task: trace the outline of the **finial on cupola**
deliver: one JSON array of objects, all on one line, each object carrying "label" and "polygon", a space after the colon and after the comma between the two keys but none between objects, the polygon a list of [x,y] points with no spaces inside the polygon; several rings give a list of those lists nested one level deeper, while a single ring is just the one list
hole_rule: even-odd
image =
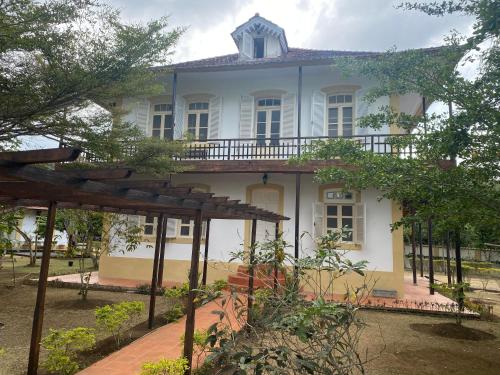
[{"label": "finial on cupola", "polygon": [[259,12],[256,12],[255,15],[255,17],[259,17],[260,16]]}]

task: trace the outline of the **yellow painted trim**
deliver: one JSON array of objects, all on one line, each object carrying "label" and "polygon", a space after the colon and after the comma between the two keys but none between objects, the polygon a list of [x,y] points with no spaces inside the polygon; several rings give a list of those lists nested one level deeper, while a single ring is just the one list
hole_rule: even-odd
[{"label": "yellow painted trim", "polygon": [[250,95],[255,97],[256,100],[260,98],[268,97],[272,97],[281,98],[282,95],[286,94],[286,91],[278,89],[270,89],[266,90],[260,90],[250,93]]},{"label": "yellow painted trim", "polygon": [[[393,112],[398,113],[400,112],[400,96],[398,95],[391,95],[390,97],[389,104]],[[403,130],[403,129],[399,128],[396,124],[390,124],[390,134],[402,134]]]},{"label": "yellow painted trim", "polygon": [[[284,209],[284,186],[277,184],[268,183],[266,184],[255,184],[247,186],[246,191],[246,203],[252,204],[252,196],[254,191],[260,189],[264,188],[271,189],[278,191],[279,197],[278,206],[279,212],[277,213],[283,215]],[[250,246],[250,241],[251,221],[246,219],[245,223],[244,234],[244,249],[248,250]],[[280,232],[284,231],[283,230],[283,222],[280,220],[279,227]]]},{"label": "yellow painted trim", "polygon": [[361,89],[361,86],[357,85],[331,85],[321,89],[321,91],[325,93],[326,94],[340,94],[344,93],[349,94],[354,94],[357,90]]}]

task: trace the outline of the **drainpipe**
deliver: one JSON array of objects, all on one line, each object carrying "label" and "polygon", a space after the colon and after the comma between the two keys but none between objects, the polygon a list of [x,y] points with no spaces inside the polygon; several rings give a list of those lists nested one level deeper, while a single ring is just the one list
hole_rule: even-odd
[{"label": "drainpipe", "polygon": [[173,75],[172,92],[172,102],[171,100],[172,108],[172,117],[173,121],[172,132],[172,138],[174,138],[175,131],[176,125],[176,116],[175,109],[176,101],[177,81],[177,72],[174,71]]},{"label": "drainpipe", "polygon": [[[301,174],[296,172],[295,201],[295,214],[294,249],[295,249],[294,254],[295,259],[298,260],[299,256],[299,249],[300,227],[300,201],[301,179]],[[301,152],[301,117],[302,95],[302,66],[299,66],[298,71],[298,96],[297,94],[298,103],[297,114],[298,112],[297,141],[297,156],[301,157],[300,156]],[[294,272],[294,276],[296,282],[298,279],[298,270],[295,265]]]}]

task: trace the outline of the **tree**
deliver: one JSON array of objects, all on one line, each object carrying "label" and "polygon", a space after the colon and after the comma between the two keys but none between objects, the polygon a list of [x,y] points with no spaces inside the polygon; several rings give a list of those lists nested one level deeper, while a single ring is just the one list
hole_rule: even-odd
[{"label": "tree", "polygon": [[[149,68],[153,66],[167,63],[172,51],[182,32],[179,28],[167,30],[168,22],[166,17],[151,21],[144,25],[123,23],[117,10],[93,0],[53,0],[42,2],[31,0],[0,1],[0,143],[3,147],[12,146],[12,140],[17,141],[19,136],[46,134],[95,141],[96,136],[107,135],[111,138],[126,138],[125,134],[130,135],[131,127],[127,125],[117,126],[111,131],[109,125],[113,116],[119,114],[118,106],[113,105],[118,97],[148,95],[159,92],[163,89],[156,79],[157,75]],[[111,113],[94,108],[95,103],[108,109]]]},{"label": "tree", "polygon": [[[348,170],[332,167],[320,170],[316,176],[321,182],[342,181],[347,189],[362,189],[374,187],[381,191],[381,197],[398,201],[408,209],[407,214],[396,226],[432,218],[443,227],[458,233],[463,226],[469,225],[489,231],[490,235],[500,240],[500,224],[497,219],[500,202],[498,145],[500,141],[499,114],[499,32],[496,2],[485,0],[466,0],[432,3],[406,3],[401,5],[402,9],[422,11],[430,15],[443,16],[448,13],[458,12],[476,17],[473,34],[468,39],[452,33],[446,40],[447,46],[431,51],[417,50],[400,52],[393,50],[372,59],[339,59],[336,66],[348,74],[355,73],[377,81],[378,85],[366,95],[365,100],[373,102],[377,97],[418,93],[430,100],[448,103],[453,110],[452,116],[411,116],[395,112],[394,108],[384,107],[379,113],[369,115],[359,120],[359,126],[377,128],[389,124],[403,133],[412,132],[412,136],[392,138],[394,150],[413,147],[417,154],[412,158],[400,158],[366,151],[356,142],[341,139],[315,143],[303,159],[332,159],[338,157],[355,168]],[[456,65],[462,57],[462,63],[477,62],[480,67],[478,76],[469,80],[460,75]]]}]

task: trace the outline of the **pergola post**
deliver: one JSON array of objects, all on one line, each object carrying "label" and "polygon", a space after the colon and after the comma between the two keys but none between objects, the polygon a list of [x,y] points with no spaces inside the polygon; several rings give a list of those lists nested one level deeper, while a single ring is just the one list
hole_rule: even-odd
[{"label": "pergola post", "polygon": [[160,250],[159,260],[158,271],[158,276],[157,283],[159,289],[163,286],[163,280],[165,253],[166,241],[166,237],[167,223],[168,219],[167,217],[163,217],[162,224],[162,232]]},{"label": "pergola post", "polygon": [[[457,284],[462,284],[463,281],[462,276],[462,272],[461,249],[461,243],[460,232],[457,228],[454,233],[455,239],[455,252],[456,274]],[[462,297],[459,297],[458,301],[459,305],[460,311],[462,310],[464,301]],[[463,294],[463,289],[460,294],[459,295]]]},{"label": "pergola post", "polygon": [[206,219],[206,233],[205,238],[204,259],[203,268],[202,281],[202,285],[206,287],[207,279],[208,258],[209,247],[209,243],[210,225],[210,219]]},{"label": "pergola post", "polygon": [[446,233],[446,254],[447,274],[447,278],[448,286],[451,286],[452,282],[451,272],[451,268],[450,249],[450,233],[448,230]]},{"label": "pergola post", "polygon": [[186,321],[184,339],[184,356],[188,361],[189,369],[184,373],[191,374],[193,349],[193,344],[195,324],[195,306],[196,290],[198,287],[198,273],[200,252],[202,217],[202,210],[197,210],[194,222],[194,226],[192,247],[191,264],[189,278],[189,292],[186,310]]},{"label": "pergola post", "polygon": [[[273,289],[274,293],[276,293],[278,288],[278,265],[276,257],[276,250],[278,249],[275,249],[275,254],[274,267],[273,274],[274,272],[273,283]],[[279,222],[276,222],[275,225],[275,240],[278,241],[279,237]]]},{"label": "pergola post", "polygon": [[428,240],[429,262],[429,290],[431,295],[434,295],[434,290],[433,286],[434,282],[434,278],[433,257],[433,248],[432,227],[432,220],[430,217],[428,220]]},{"label": "pergola post", "polygon": [[422,225],[419,221],[418,226],[418,232],[419,250],[420,270],[420,277],[424,277],[424,273],[423,254],[423,250],[422,231]]},{"label": "pergola post", "polygon": [[247,300],[248,316],[246,321],[251,322],[251,312],[253,304],[254,277],[254,261],[255,253],[256,237],[257,219],[252,219],[251,234],[250,252],[248,273],[249,275],[248,283]]},{"label": "pergola post", "polygon": [[415,223],[412,223],[411,234],[412,255],[412,270],[413,282],[416,286],[417,282],[417,278],[416,257],[416,233]]},{"label": "pergola post", "polygon": [[39,358],[41,337],[43,324],[46,290],[52,244],[52,240],[54,229],[56,210],[56,202],[51,201],[48,207],[47,220],[44,240],[42,257],[39,275],[36,301],[33,320],[29,357],[28,370],[28,375],[37,375]]},{"label": "pergola post", "polygon": [[148,328],[152,329],[154,321],[155,308],[156,296],[156,291],[158,276],[158,271],[159,259],[161,243],[164,214],[161,214],[158,218],[156,234],[156,238],[154,258],[152,272],[152,278],[150,292],[149,319],[148,317]]}]

